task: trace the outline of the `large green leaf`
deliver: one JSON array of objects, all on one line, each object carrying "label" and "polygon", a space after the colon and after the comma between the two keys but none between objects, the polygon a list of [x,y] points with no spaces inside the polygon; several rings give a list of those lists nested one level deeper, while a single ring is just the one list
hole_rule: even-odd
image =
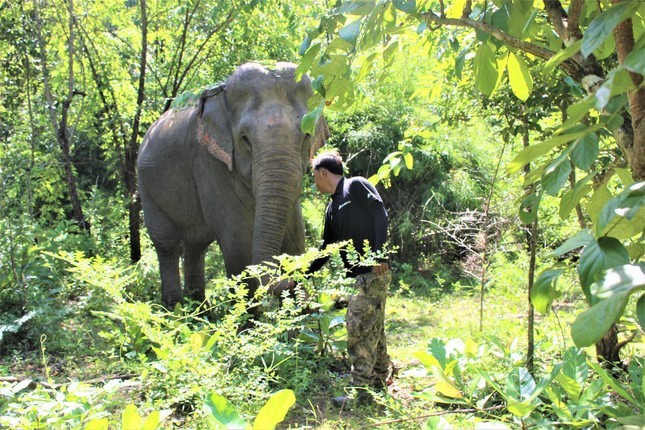
[{"label": "large green leaf", "polygon": [[638,299],[636,310],[637,310],[637,319],[639,324],[641,328],[641,330],[645,331],[645,294]]},{"label": "large green leaf", "polygon": [[583,229],[573,236],[566,241],[555,250],[552,252],[553,256],[561,256],[571,251],[585,246],[595,239],[590,229]]},{"label": "large green leaf", "polygon": [[643,207],[645,204],[645,181],[632,184],[627,189],[617,196],[609,200],[603,207],[597,221],[597,231],[610,235],[613,237],[626,239],[642,233],[645,226],[645,211]]},{"label": "large green leaf", "polygon": [[588,372],[589,372],[585,351],[571,346],[565,353],[563,357],[563,362],[562,373],[573,380],[581,386],[587,382]]},{"label": "large green leaf", "polygon": [[139,414],[135,405],[129,403],[126,407],[122,414],[122,424],[121,426],[122,430],[140,430],[142,425],[142,420]]},{"label": "large green leaf", "polygon": [[582,170],[588,170],[589,168],[596,159],[598,155],[599,149],[598,138],[596,133],[590,133],[578,139],[573,143],[574,147],[571,153],[571,160],[576,167]]},{"label": "large green leaf", "polygon": [[530,295],[531,302],[537,311],[543,314],[548,313],[554,300],[561,295],[557,290],[556,287],[557,280],[564,271],[561,269],[550,269],[542,272],[536,280],[531,290]]},{"label": "large green leaf", "polygon": [[585,57],[590,55],[596,49],[601,46],[605,39],[611,36],[613,31],[617,25],[638,9],[640,1],[626,1],[614,5],[601,14],[591,22],[583,36],[581,48],[581,52]]},{"label": "large green leaf", "polygon": [[559,215],[562,220],[564,220],[568,217],[570,213],[580,201],[585,196],[591,191],[592,185],[587,183],[590,179],[594,177],[597,173],[594,171],[578,182],[573,189],[568,190],[562,197],[560,201]]},{"label": "large green leaf", "polygon": [[634,47],[632,51],[625,59],[622,66],[631,71],[645,76],[645,55],[642,53],[645,47],[643,42],[645,38],[641,37],[641,44]]},{"label": "large green leaf", "polygon": [[574,342],[578,347],[585,347],[590,346],[600,341],[604,335],[610,328],[622,315],[631,295],[645,288],[645,262],[638,265],[627,264],[606,270],[591,289],[591,293],[600,300],[589,309],[578,316],[572,325],[571,331]]},{"label": "large green leaf", "polygon": [[301,121],[301,129],[303,133],[315,136],[316,132],[316,126],[317,122],[322,115],[323,107],[323,103],[320,103],[317,107],[310,112],[304,115]]},{"label": "large green leaf", "polygon": [[477,51],[474,59],[475,79],[477,88],[484,94],[489,97],[495,90],[497,83],[499,74],[497,66],[497,60],[493,51],[488,43],[482,43]]},{"label": "large green leaf", "polygon": [[542,188],[538,191],[530,194],[524,198],[520,205],[518,214],[521,222],[526,225],[530,224],[534,221],[538,214],[539,208],[543,194]]},{"label": "large green leaf", "polygon": [[407,13],[412,14],[416,13],[416,0],[393,0],[393,4],[395,8]]},{"label": "large green leaf", "polygon": [[568,180],[572,168],[568,156],[569,149],[558,156],[558,158],[549,164],[543,173],[542,182],[545,190],[549,195],[556,196],[560,190]]},{"label": "large green leaf", "polygon": [[545,76],[550,76],[554,69],[564,61],[571,57],[579,51],[583,40],[578,40],[572,44],[564,49],[560,51],[549,59],[549,60],[544,66],[542,73]]},{"label": "large green leaf", "polygon": [[629,293],[622,293],[614,296],[610,299],[600,301],[579,315],[571,326],[571,336],[576,346],[581,348],[590,346],[598,343],[622,314],[629,299]]},{"label": "large green leaf", "polygon": [[604,270],[629,263],[629,257],[626,249],[617,239],[609,237],[602,237],[597,240],[591,241],[583,250],[578,267],[578,271],[583,291],[589,302],[592,303],[590,287],[595,281],[598,275]]},{"label": "large green leaf", "polygon": [[207,421],[211,429],[219,430],[222,429],[242,429],[246,428],[247,424],[232,404],[227,399],[215,392],[211,392],[207,397],[204,403],[204,410],[206,413]]},{"label": "large green leaf", "polygon": [[591,290],[592,295],[603,300],[611,298],[616,295],[624,293],[632,293],[645,287],[645,263],[639,264],[627,264],[620,266],[611,268],[604,271],[602,275],[598,281],[592,285]]},{"label": "large green leaf", "polygon": [[600,377],[604,381],[612,388],[614,392],[624,399],[631,403],[638,408],[642,408],[642,402],[639,402],[626,388],[621,382],[612,376],[598,363],[591,361],[590,360],[589,364],[593,369]]},{"label": "large green leaf", "polygon": [[341,39],[355,46],[357,40],[361,29],[362,19],[358,19],[341,28],[338,33]]},{"label": "large green leaf", "polygon": [[253,429],[256,430],[269,430],[274,429],[277,424],[283,421],[287,413],[296,401],[295,396],[292,390],[285,389],[277,392],[271,396],[267,402],[259,412],[254,422]]},{"label": "large green leaf", "polygon": [[546,154],[557,146],[573,141],[590,133],[599,129],[599,125],[594,125],[594,126],[580,130],[576,130],[570,133],[563,134],[550,138],[543,142],[535,145],[531,145],[525,148],[511,161],[507,167],[508,174],[511,174],[517,172],[525,165],[534,161],[541,156]]},{"label": "large green leaf", "polygon": [[529,71],[525,64],[523,59],[512,52],[509,52],[507,66],[511,88],[515,96],[523,101],[527,100],[533,88],[533,81]]}]

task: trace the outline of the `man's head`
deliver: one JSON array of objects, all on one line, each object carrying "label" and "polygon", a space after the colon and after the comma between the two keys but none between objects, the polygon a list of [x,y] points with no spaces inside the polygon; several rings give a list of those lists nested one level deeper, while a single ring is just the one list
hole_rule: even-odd
[{"label": "man's head", "polygon": [[325,152],[316,156],[312,161],[312,165],[314,180],[319,191],[324,194],[333,194],[343,174],[343,160],[337,152]]}]

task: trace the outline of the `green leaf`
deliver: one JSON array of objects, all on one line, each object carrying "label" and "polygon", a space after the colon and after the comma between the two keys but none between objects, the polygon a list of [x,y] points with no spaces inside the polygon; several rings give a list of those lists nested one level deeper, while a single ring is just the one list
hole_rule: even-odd
[{"label": "green leaf", "polygon": [[302,117],[301,124],[301,129],[303,133],[308,134],[312,136],[316,136],[316,125],[319,119],[322,115],[323,108],[324,104],[320,103],[314,110],[306,114]]},{"label": "green leaf", "polygon": [[375,0],[359,0],[357,1],[345,1],[342,5],[338,10],[339,13],[345,15],[366,15],[371,12],[375,5]]},{"label": "green leaf", "polygon": [[572,168],[568,156],[568,151],[565,151],[555,160],[548,165],[543,174],[542,178],[542,182],[545,190],[549,195],[556,196],[567,181]]},{"label": "green leaf", "polygon": [[571,105],[567,108],[567,119],[556,131],[556,133],[560,133],[573,127],[579,126],[580,122],[596,104],[596,99],[594,94],[590,94],[578,102]]},{"label": "green leaf", "polygon": [[556,378],[557,381],[567,394],[573,401],[578,402],[579,400],[582,387],[576,380],[570,377],[565,374],[561,373]]},{"label": "green leaf", "polygon": [[416,13],[416,0],[393,0],[393,4],[395,8],[409,14],[413,14]]},{"label": "green leaf", "polygon": [[332,103],[327,107],[331,110],[344,110],[351,106],[354,102],[354,85],[352,81],[343,77],[335,77],[329,84],[326,91],[326,100]]},{"label": "green leaf", "polygon": [[588,170],[597,157],[599,150],[598,138],[596,133],[590,133],[578,139],[574,142],[574,148],[571,154],[571,160],[575,166],[582,170]]},{"label": "green leaf", "polygon": [[452,2],[451,1],[451,6],[449,8],[446,13],[446,17],[451,18],[460,18],[462,14],[466,4],[467,0],[456,0]]},{"label": "green leaf", "polygon": [[446,351],[445,344],[442,340],[437,338],[433,338],[430,342],[428,347],[428,351],[437,359],[442,369],[446,367]]},{"label": "green leaf", "polygon": [[98,419],[94,419],[87,423],[87,424],[84,429],[85,430],[108,430],[109,428],[109,420],[106,418],[102,418]]},{"label": "green leaf", "polygon": [[142,420],[139,414],[135,405],[129,403],[126,407],[122,414],[122,430],[140,430],[142,426]]},{"label": "green leaf", "polygon": [[304,54],[300,61],[299,65],[297,66],[295,74],[296,76],[296,80],[299,80],[310,68],[313,62],[317,56],[321,49],[321,45],[322,44],[318,43],[308,48]]},{"label": "green leaf", "polygon": [[577,40],[572,44],[551,57],[544,67],[542,71],[543,76],[549,76],[557,66],[559,66],[561,63],[570,58],[579,51],[583,40]]},{"label": "green leaf", "polygon": [[507,65],[511,87],[512,90],[516,97],[523,101],[527,100],[533,88],[533,81],[529,71],[521,57],[517,56],[512,52],[509,52]]},{"label": "green leaf", "polygon": [[267,430],[274,429],[277,424],[283,421],[287,413],[295,402],[296,398],[292,390],[284,389],[272,395],[264,406],[259,412],[254,422],[253,429],[256,430]]},{"label": "green leaf", "polygon": [[614,392],[624,399],[631,403],[638,408],[642,408],[642,404],[639,403],[628,391],[621,382],[609,375],[606,370],[602,368],[600,364],[599,364],[590,360],[589,364],[593,369],[600,377],[600,378],[612,388]]},{"label": "green leaf", "polygon": [[389,44],[385,50],[383,52],[383,57],[384,61],[387,66],[391,65],[395,57],[395,55],[398,50],[399,45],[398,40],[393,41],[395,42]]},{"label": "green leaf", "polygon": [[600,272],[607,269],[629,263],[629,257],[627,251],[618,239],[607,237],[602,237],[597,240],[591,241],[583,250],[578,267],[578,271],[583,291],[589,303],[593,303],[591,296],[590,287],[595,281]]},{"label": "green leaf", "polygon": [[561,269],[550,269],[542,272],[535,281],[530,293],[530,298],[531,302],[537,311],[543,314],[548,313],[554,300],[561,295],[556,289],[557,280],[564,271]]},{"label": "green leaf", "polygon": [[414,165],[414,159],[412,154],[410,153],[408,153],[404,155],[405,164],[407,169],[412,170]]},{"label": "green leaf", "polygon": [[628,1],[615,4],[597,17],[591,22],[583,36],[581,50],[582,54],[586,57],[590,55],[595,50],[602,45],[606,38],[612,36],[612,33],[616,26],[631,14],[636,11],[639,5],[639,1]]},{"label": "green leaf", "polygon": [[575,320],[571,326],[571,336],[576,346],[580,348],[591,346],[599,342],[612,326],[621,316],[629,299],[629,293],[622,293],[613,296],[612,298],[600,301],[579,315]]},{"label": "green leaf", "polygon": [[215,392],[211,392],[207,397],[204,403],[204,410],[206,414],[210,428],[215,429],[219,429],[246,428],[246,423],[231,403],[227,399]]},{"label": "green leaf", "polygon": [[578,182],[573,189],[568,190],[562,197],[560,201],[559,215],[562,220],[564,220],[568,217],[570,213],[580,201],[584,197],[591,191],[592,185],[586,183],[598,173],[594,171]]},{"label": "green leaf", "polygon": [[526,416],[539,405],[534,400],[534,393],[536,389],[536,383],[527,368],[519,367],[512,370],[509,374],[506,381],[506,395],[508,399],[508,410],[515,415],[521,418]]},{"label": "green leaf", "polygon": [[641,46],[636,46],[632,51],[625,59],[622,66],[632,72],[642,74],[640,75],[645,75],[645,56],[643,53],[644,46],[641,43]]},{"label": "green leaf", "polygon": [[586,383],[588,375],[588,367],[586,359],[586,355],[583,350],[571,346],[565,353],[563,357],[563,364],[562,373],[572,379],[580,386]]},{"label": "green leaf", "polygon": [[552,256],[561,256],[575,249],[583,247],[587,245],[594,240],[593,234],[590,229],[583,229],[577,233],[577,234],[566,241],[560,246],[555,250],[553,251]]},{"label": "green leaf", "polygon": [[607,269],[596,283],[592,285],[591,292],[596,298],[604,300],[611,298],[616,295],[621,294],[626,292],[630,294],[645,287],[645,263],[639,264],[627,264],[620,266]]},{"label": "green leaf", "polygon": [[538,191],[540,192],[530,194],[524,198],[520,205],[518,214],[521,222],[526,225],[530,224],[534,221],[538,214],[540,204],[543,194],[542,190]]},{"label": "green leaf", "polygon": [[511,161],[507,167],[507,172],[510,174],[517,172],[525,165],[534,161],[541,156],[546,154],[557,146],[573,141],[588,134],[589,132],[594,131],[600,128],[597,124],[593,126],[582,130],[556,136],[536,145],[531,145],[525,148]]},{"label": "green leaf", "polygon": [[354,46],[356,45],[356,42],[360,33],[362,21],[362,18],[360,18],[343,27],[339,30],[338,34],[340,38]]},{"label": "green leaf", "polygon": [[645,331],[645,295],[642,295],[638,300],[636,308],[637,319],[641,329]]},{"label": "green leaf", "polygon": [[374,61],[379,53],[374,52],[368,56],[363,62],[355,78],[356,82],[359,82],[368,75],[373,68],[374,64]]},{"label": "green leaf", "polygon": [[499,73],[498,70],[496,57],[488,43],[482,43],[478,49],[474,58],[475,80],[477,88],[486,96],[490,96],[494,91],[496,87]]},{"label": "green leaf", "polygon": [[[645,204],[645,182],[639,182],[631,185],[627,189],[617,196],[609,200],[603,207],[597,221],[597,231],[603,232],[613,237],[626,239],[641,233],[645,227],[645,211],[642,209]],[[622,227],[623,231],[617,230],[617,226]],[[627,222],[634,219],[633,223]],[[619,224],[622,219],[623,222]]]},{"label": "green leaf", "polygon": [[155,430],[159,427],[161,420],[159,411],[152,411],[148,416],[144,422],[143,425],[142,430]]}]

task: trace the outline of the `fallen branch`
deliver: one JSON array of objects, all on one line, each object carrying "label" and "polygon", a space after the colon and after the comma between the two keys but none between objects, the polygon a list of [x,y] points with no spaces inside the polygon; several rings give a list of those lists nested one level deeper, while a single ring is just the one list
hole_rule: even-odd
[{"label": "fallen branch", "polygon": [[[120,379],[126,380],[135,378],[140,375],[132,374],[126,374],[122,375],[109,375],[84,381],[77,381],[86,384],[94,384],[104,382],[109,380]],[[25,388],[34,389],[39,385],[40,385],[48,389],[58,389],[74,381],[66,382],[68,383],[47,383],[49,382],[31,380],[30,384]],[[29,379],[22,379],[15,377],[0,377],[0,382],[19,383]]]}]

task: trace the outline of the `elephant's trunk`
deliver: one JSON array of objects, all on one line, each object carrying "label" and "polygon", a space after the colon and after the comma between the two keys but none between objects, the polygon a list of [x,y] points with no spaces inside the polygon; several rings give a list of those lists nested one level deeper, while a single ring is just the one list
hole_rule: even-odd
[{"label": "elephant's trunk", "polygon": [[287,227],[291,222],[290,218],[294,212],[294,208],[298,201],[302,184],[303,169],[295,155],[286,151],[278,153],[274,152],[269,156],[260,157],[261,161],[254,165],[253,175],[256,209],[254,222],[252,264],[258,264],[272,259],[272,257],[281,253]]}]

